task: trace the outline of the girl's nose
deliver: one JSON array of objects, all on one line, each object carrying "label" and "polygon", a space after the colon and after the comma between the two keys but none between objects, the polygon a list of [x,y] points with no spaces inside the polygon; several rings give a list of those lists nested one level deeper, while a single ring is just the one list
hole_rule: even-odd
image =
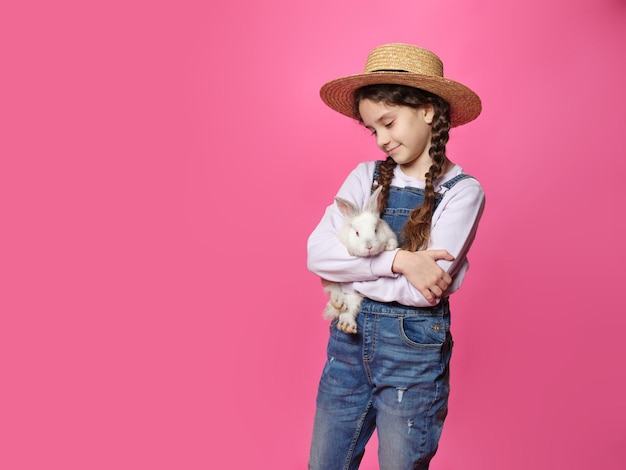
[{"label": "girl's nose", "polygon": [[390,142],[389,135],[385,132],[377,132],[376,136],[377,140],[377,144],[380,148],[384,150],[384,147]]}]

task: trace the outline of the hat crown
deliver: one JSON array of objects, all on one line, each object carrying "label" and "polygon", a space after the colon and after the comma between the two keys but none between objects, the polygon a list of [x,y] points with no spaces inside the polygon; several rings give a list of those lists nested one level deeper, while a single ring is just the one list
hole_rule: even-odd
[{"label": "hat crown", "polygon": [[450,126],[454,127],[472,121],[480,114],[482,107],[481,101],[477,94],[464,85],[444,77],[442,61],[431,51],[412,45],[400,43],[392,43],[379,46],[369,53],[363,73],[341,77],[326,83],[320,88],[320,96],[327,105],[338,112],[355,119],[359,118],[354,109],[356,89],[371,85],[396,85],[412,87],[434,94],[447,102],[450,106]]},{"label": "hat crown", "polygon": [[386,72],[406,72],[435,77],[443,78],[443,65],[439,57],[430,51],[413,45],[395,43],[381,46],[371,51],[367,59],[364,70],[365,73]]}]

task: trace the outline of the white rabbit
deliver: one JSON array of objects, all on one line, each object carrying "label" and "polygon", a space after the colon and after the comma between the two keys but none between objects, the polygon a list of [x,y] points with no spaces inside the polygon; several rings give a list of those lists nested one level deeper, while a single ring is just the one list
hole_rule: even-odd
[{"label": "white rabbit", "polygon": [[[338,238],[352,256],[367,257],[374,256],[384,251],[395,250],[398,246],[398,241],[396,235],[386,222],[379,217],[381,188],[380,185],[369,198],[362,212],[353,202],[336,197],[335,200],[341,212],[346,218],[346,222],[338,231]],[[356,318],[363,298],[357,292],[344,292],[340,283],[333,282],[322,279],[324,290],[330,298],[323,313],[324,318],[329,319],[339,318],[337,328],[346,333],[357,333]]]}]

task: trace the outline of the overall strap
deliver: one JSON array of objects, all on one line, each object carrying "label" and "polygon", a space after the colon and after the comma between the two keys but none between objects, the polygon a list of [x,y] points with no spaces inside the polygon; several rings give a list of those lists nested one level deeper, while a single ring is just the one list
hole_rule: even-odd
[{"label": "overall strap", "polygon": [[457,175],[444,183],[440,187],[438,191],[438,193],[442,195],[444,194],[449,190],[457,183],[462,180],[468,178],[473,178],[472,176],[464,173],[460,173],[462,174]]},{"label": "overall strap", "polygon": [[380,160],[377,160],[375,163],[375,167],[373,175],[373,186],[377,186],[377,180],[380,173],[379,174],[379,170],[380,164],[384,161]]}]

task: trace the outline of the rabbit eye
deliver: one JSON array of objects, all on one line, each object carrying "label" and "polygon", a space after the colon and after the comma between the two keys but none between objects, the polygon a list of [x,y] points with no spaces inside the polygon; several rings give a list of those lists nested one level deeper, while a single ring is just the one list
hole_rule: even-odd
[{"label": "rabbit eye", "polygon": [[360,236],[358,231],[355,232],[357,237],[359,237]]}]

